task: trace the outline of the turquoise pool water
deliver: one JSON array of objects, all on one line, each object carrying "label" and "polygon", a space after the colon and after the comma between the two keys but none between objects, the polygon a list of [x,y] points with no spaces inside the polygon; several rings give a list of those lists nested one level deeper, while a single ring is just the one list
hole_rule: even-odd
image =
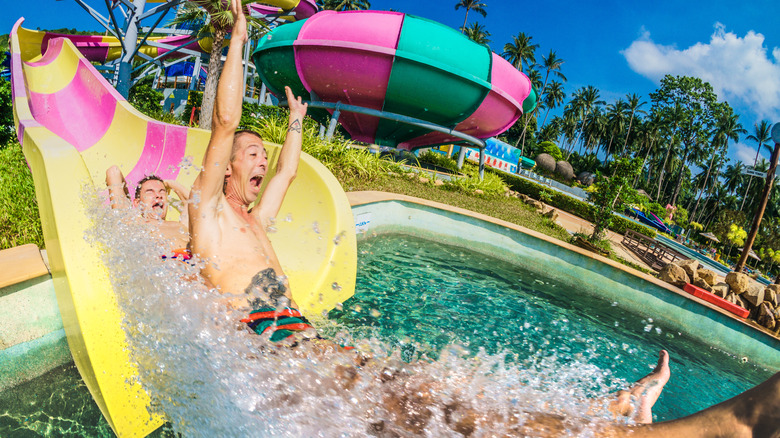
[{"label": "turquoise pool water", "polygon": [[[676,418],[730,397],[767,378],[770,373],[670,331],[659,321],[644,320],[621,309],[620,304],[607,302],[585,291],[564,287],[505,262],[459,248],[413,238],[389,235],[365,240],[359,243],[358,293],[339,310],[330,312],[337,327],[346,328],[358,337],[376,336],[399,349],[407,359],[425,355],[436,359],[443,346],[456,343],[475,353],[479,345],[489,353],[509,352],[516,367],[538,367],[545,373],[556,374],[568,365],[586,363],[598,366],[604,373],[607,383],[634,380],[649,371],[659,349],[665,348],[671,352],[673,376],[655,410],[658,419]],[[114,436],[73,366],[69,364],[32,381],[0,393],[0,436],[22,437],[53,436]],[[157,435],[174,436],[167,428]]]},{"label": "turquoise pool water", "polygon": [[329,315],[361,337],[372,335],[403,349],[407,359],[424,354],[435,358],[443,346],[456,342],[474,351],[480,346],[490,353],[509,351],[519,367],[537,364],[540,358],[551,357],[561,366],[577,361],[585,361],[607,371],[608,379],[634,380],[646,374],[655,363],[659,349],[667,349],[671,356],[672,377],[654,410],[658,420],[678,418],[729,398],[765,380],[771,373],[667,329],[660,314],[656,320],[640,317],[621,308],[619,303],[608,302],[588,291],[560,285],[506,262],[460,248],[405,236],[385,235],[364,240],[359,245],[358,285],[356,295]]}]

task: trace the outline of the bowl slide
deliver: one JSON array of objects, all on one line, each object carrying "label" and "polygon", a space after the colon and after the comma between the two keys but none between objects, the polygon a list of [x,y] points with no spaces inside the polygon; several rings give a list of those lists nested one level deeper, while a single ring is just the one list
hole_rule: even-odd
[{"label": "bowl slide", "polygon": [[[196,172],[183,172],[178,165],[184,160],[200,164],[209,138],[209,131],[166,124],[150,119],[138,112],[108,84],[69,39],[52,38],[43,52],[39,33],[22,28],[20,18],[10,34],[13,111],[19,139],[32,172],[55,289],[71,353],[82,377],[106,419],[118,436],[145,436],[163,423],[163,418],[150,416],[147,410],[150,398],[137,383],[131,384],[135,372],[125,348],[125,334],[120,326],[121,314],[99,250],[85,242],[85,232],[91,227],[82,196],[83,191],[104,188],[105,170],[116,163],[125,174],[130,190],[145,174],[154,173],[165,179],[175,179],[188,186],[193,182]],[[317,314],[350,297],[354,292],[356,268],[356,243],[354,222],[347,198],[336,179],[323,165],[303,153],[298,174],[281,209],[280,215],[291,214],[298,228],[280,226],[279,231],[270,236],[302,311],[309,315]],[[279,153],[279,146],[267,143],[271,176]],[[336,245],[333,238],[343,233],[343,238]],[[311,229],[316,220],[320,235]],[[337,291],[331,286],[335,281],[342,287]]]}]

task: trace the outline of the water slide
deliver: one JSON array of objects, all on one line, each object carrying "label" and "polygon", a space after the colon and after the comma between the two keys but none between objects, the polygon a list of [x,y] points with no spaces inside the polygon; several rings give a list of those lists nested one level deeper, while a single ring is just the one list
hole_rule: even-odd
[{"label": "water slide", "polygon": [[[70,35],[30,30],[29,38],[31,42],[36,41],[40,46],[41,53],[45,52],[49,40],[63,37],[70,39],[87,60],[100,63],[105,63],[119,58],[122,53],[122,46],[120,41],[112,36],[90,35]],[[278,14],[288,10],[294,14],[280,17],[285,21],[303,20],[310,17],[317,12],[316,0],[267,0],[262,3],[253,3],[248,5],[249,13],[264,15]],[[212,48],[213,38],[204,38],[198,41],[190,35],[174,35],[161,37],[149,37],[147,41],[170,46],[174,48],[181,46],[186,49],[200,53],[209,54]],[[171,48],[158,47],[145,44],[138,51],[144,55],[154,58],[171,52]],[[165,59],[172,59],[190,56],[180,52],[174,52]],[[137,60],[144,59],[137,56]]]},{"label": "water slide", "polygon": [[[119,437],[145,436],[162,424],[165,419],[148,414],[149,397],[138,384],[129,383],[135,374],[125,349],[125,332],[120,328],[121,315],[100,252],[85,241],[85,231],[91,227],[82,196],[83,191],[103,188],[106,168],[116,163],[124,173],[131,188],[146,174],[154,173],[163,178],[176,180],[189,187],[196,173],[180,171],[178,164],[190,157],[193,163],[200,163],[209,137],[208,131],[161,123],[143,116],[114,90],[68,38],[51,38],[42,52],[40,33],[22,28],[20,18],[10,35],[13,112],[19,139],[32,172],[56,294],[71,353],[82,377],[106,419]],[[277,232],[270,235],[302,311],[309,315],[317,314],[347,299],[354,293],[356,269],[356,244],[354,223],[349,203],[338,182],[323,165],[308,155],[303,154],[298,174],[281,209],[281,215],[289,214],[307,231],[280,226]],[[271,170],[278,158],[279,146],[267,143]],[[310,226],[317,221],[319,235]],[[343,236],[339,242],[334,242],[334,236]]]},{"label": "water slide", "polygon": [[[306,100],[353,105],[362,108],[416,118],[483,139],[498,135],[513,125],[518,118],[535,107],[536,95],[529,78],[487,47],[473,42],[450,27],[415,16],[385,11],[323,11],[308,19],[279,27],[261,40],[253,56],[258,73],[273,94],[283,97],[283,86],[288,85]],[[411,150],[422,147],[463,141],[450,135],[377,116],[341,111],[338,121],[354,140]],[[320,123],[327,123],[333,110],[309,110]]]},{"label": "water slide", "polygon": [[639,220],[641,222],[667,234],[671,233],[671,231],[664,223],[654,219],[648,217],[642,212],[636,209],[632,208],[630,210],[632,214],[636,216]]}]

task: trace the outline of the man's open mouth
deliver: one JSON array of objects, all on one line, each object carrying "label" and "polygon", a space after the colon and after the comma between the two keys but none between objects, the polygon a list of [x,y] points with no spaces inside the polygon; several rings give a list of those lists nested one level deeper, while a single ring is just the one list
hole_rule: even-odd
[{"label": "man's open mouth", "polygon": [[254,188],[259,188],[262,182],[263,177],[261,175],[257,175],[251,178],[250,177],[250,182]]},{"label": "man's open mouth", "polygon": [[158,208],[160,209],[164,209],[164,204],[161,202],[157,202],[152,205],[153,210],[154,209]]}]

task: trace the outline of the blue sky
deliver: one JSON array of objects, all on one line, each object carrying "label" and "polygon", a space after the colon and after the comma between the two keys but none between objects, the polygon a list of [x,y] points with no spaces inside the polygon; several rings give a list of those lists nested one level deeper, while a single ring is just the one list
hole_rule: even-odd
[{"label": "blue sky", "polygon": [[[538,46],[537,61],[553,49],[564,60],[563,71],[568,80],[565,88],[568,95],[581,86],[592,85],[599,89],[603,100],[610,102],[629,93],[637,93],[647,100],[664,74],[699,76],[711,83],[722,100],[727,100],[740,115],[741,124],[751,133],[756,122],[766,119],[773,123],[780,121],[780,32],[774,31],[780,18],[780,4],[775,0],[726,1],[670,0],[577,1],[567,0],[536,2],[512,0],[483,0],[487,5],[487,18],[471,11],[468,22],[479,21],[491,34],[491,48],[498,53],[518,32],[526,32]],[[0,18],[0,33],[7,33],[18,17],[25,16],[27,27],[46,29],[63,27],[96,30],[100,27],[72,0],[39,0],[34,2],[4,1],[4,12]],[[456,0],[371,0],[372,9],[392,9],[432,19],[458,29],[463,24],[464,10],[455,10]],[[743,137],[739,143],[730,147],[729,157],[752,162],[756,145]],[[103,0],[86,0],[101,12],[105,9]]]}]

